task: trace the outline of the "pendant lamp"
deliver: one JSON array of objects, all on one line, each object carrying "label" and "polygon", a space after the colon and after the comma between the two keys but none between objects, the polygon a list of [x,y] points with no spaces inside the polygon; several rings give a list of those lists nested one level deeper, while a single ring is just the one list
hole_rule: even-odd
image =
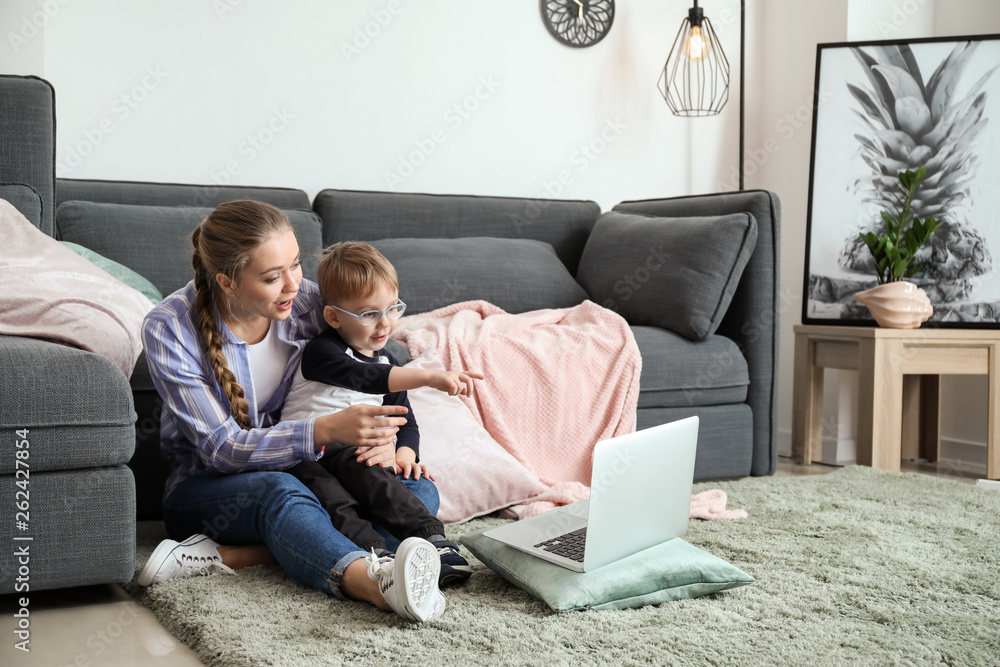
[{"label": "pendant lamp", "polygon": [[729,94],[730,72],[729,64],[709,19],[705,17],[703,11],[694,0],[694,5],[689,11],[688,16],[682,23],[659,79],[658,88],[674,115],[689,117],[709,116],[718,114],[727,102]]}]

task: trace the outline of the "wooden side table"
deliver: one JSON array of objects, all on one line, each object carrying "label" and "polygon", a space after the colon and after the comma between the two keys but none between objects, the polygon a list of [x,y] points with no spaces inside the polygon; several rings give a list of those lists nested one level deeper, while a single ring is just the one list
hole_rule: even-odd
[{"label": "wooden side table", "polygon": [[857,370],[859,375],[857,463],[882,469],[899,471],[902,457],[938,460],[940,445],[940,374],[985,374],[989,376],[988,413],[987,478],[1000,479],[1000,339],[999,330],[960,330],[925,328],[906,330],[863,327],[796,325],[795,330],[795,352],[792,444],[794,457],[807,464],[820,455],[822,439],[823,368]]}]

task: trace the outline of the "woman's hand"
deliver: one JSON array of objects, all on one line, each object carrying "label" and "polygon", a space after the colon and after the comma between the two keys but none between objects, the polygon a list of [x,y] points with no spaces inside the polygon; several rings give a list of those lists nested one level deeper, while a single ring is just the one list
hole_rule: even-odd
[{"label": "woman's hand", "polygon": [[315,420],[314,433],[314,440],[317,453],[325,445],[336,442],[352,445],[365,449],[393,444],[398,427],[407,424],[404,416],[408,410],[403,406],[390,405],[376,406],[366,404],[352,406],[341,411],[320,417]]}]

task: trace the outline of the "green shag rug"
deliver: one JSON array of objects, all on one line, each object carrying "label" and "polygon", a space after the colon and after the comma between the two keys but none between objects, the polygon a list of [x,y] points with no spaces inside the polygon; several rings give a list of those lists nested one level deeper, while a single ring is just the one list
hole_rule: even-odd
[{"label": "green shag rug", "polygon": [[[1000,493],[930,476],[850,467],[828,474],[804,477],[768,477],[696,485],[695,492],[721,487],[729,496],[729,507],[747,509],[750,518],[734,521],[692,521],[685,540],[728,561],[756,578],[756,584],[702,598],[625,611],[555,613],[473,560],[474,576],[462,587],[446,589],[447,612],[441,621],[416,626],[364,603],[342,602],[301,586],[276,567],[252,567],[236,575],[180,580],[144,589],[128,584],[129,592],[208,665],[511,665],[653,664],[658,665],[1000,665]],[[162,524],[146,522],[139,527],[137,564],[140,568],[163,533]],[[486,517],[449,529],[450,538],[503,521]]]}]

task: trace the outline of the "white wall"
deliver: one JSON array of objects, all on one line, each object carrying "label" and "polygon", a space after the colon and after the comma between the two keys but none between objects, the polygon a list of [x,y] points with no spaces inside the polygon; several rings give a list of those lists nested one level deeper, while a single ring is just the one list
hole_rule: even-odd
[{"label": "white wall", "polygon": [[[805,3],[794,0],[763,0],[760,11],[762,63],[759,88],[761,121],[758,128],[767,136],[768,124],[802,105],[796,97],[812,87],[815,79],[815,43],[995,33],[1000,32],[1000,3],[984,0],[843,0],[821,3]],[[790,452],[791,410],[793,367],[793,325],[801,322],[801,314],[811,129],[807,126],[790,136],[747,185],[772,189],[781,196],[783,209],[781,269],[783,302],[788,306],[782,314],[779,380],[779,451]],[[950,376],[943,381],[942,434],[945,455],[951,450],[977,464],[985,465],[986,422],[986,377],[972,376]],[[830,423],[854,418],[854,412],[832,400],[824,416]],[[827,390],[843,400],[857,400],[848,380],[846,389],[841,382],[828,383]],[[748,136],[748,152],[754,139]]]},{"label": "white wall", "polygon": [[[283,4],[234,0],[157,2],[45,0],[58,10],[46,21],[42,72],[57,90],[59,176],[294,186],[313,194],[326,187],[596,199],[605,209],[624,199],[713,191],[731,176],[723,170],[737,162],[737,95],[719,118],[681,119],[671,115],[655,85],[689,1],[637,0],[619,3],[610,36],[590,49],[570,49],[556,42],[543,27],[537,0],[494,2],[486,0],[307,0]],[[713,18],[736,75],[738,64],[738,1],[718,0]],[[6,15],[32,15],[42,0],[5,2]]]},{"label": "white wall", "polygon": [[0,2],[0,25],[3,29],[3,41],[0,45],[0,72],[10,74],[33,74],[40,75],[44,70],[45,35],[47,26],[53,18],[62,9],[57,5],[48,12],[43,11],[38,5],[17,0]]},{"label": "white wall", "polygon": [[[284,4],[231,0],[125,1],[5,0],[0,5],[0,72],[43,75],[57,90],[58,160],[69,177],[292,186],[313,194],[326,187],[595,199],[605,210],[621,200],[736,189],[739,40],[738,0],[708,0],[702,3],[720,35],[732,68],[731,100],[721,117],[685,120],[671,116],[655,84],[689,0],[621,0],[610,36],[597,46],[580,50],[560,46],[544,29],[535,0],[492,2],[485,0],[305,0]],[[1000,3],[992,0],[828,0],[748,0],[746,186],[774,190],[782,200],[779,434],[787,451],[791,422],[793,324],[800,322],[816,43],[843,41],[868,29],[871,37],[901,38],[931,29],[937,35],[1000,32]],[[985,392],[977,377],[946,381],[945,438],[985,443]]]},{"label": "white wall", "polygon": [[782,206],[780,312],[779,401],[778,407],[779,450],[790,452],[790,434],[792,415],[793,325],[801,321],[801,315],[812,116],[814,97],[816,44],[845,41],[848,0],[833,0],[821,3],[805,3],[794,0],[763,0],[758,6],[757,16],[759,43],[753,55],[760,58],[760,67],[755,67],[752,88],[756,118],[753,131],[747,133],[746,153],[748,157],[761,156],[754,174],[748,167],[747,187],[773,190],[780,197]]}]

